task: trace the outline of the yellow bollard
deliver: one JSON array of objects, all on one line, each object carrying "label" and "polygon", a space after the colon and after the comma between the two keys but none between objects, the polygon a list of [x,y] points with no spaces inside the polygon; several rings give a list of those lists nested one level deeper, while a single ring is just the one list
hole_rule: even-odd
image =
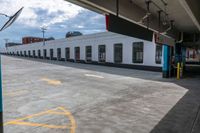
[{"label": "yellow bollard", "polygon": [[181,79],[180,78],[180,63],[177,63],[177,80]]}]

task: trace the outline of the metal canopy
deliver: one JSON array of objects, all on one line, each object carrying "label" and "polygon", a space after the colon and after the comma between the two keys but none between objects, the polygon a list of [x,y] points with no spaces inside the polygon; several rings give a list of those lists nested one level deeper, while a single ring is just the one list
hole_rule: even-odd
[{"label": "metal canopy", "polygon": [[[150,0],[160,7],[164,9],[163,1],[167,3],[167,12],[170,20],[174,20],[175,29],[179,32],[198,33],[200,32],[200,2],[199,0]],[[146,9],[146,4],[145,2],[149,0],[119,0],[119,9],[117,10],[116,9],[117,0],[67,0],[65,1],[69,1],[73,3],[97,12],[105,14],[109,13],[117,15],[116,14],[116,10],[119,14],[119,17],[126,19],[135,23],[139,22],[145,15],[147,10]],[[158,13],[159,9],[155,6],[150,5],[150,12],[152,13],[150,21],[150,28],[158,31]],[[162,29],[163,31],[169,27],[163,25]]]},{"label": "metal canopy", "polygon": [[[197,22],[197,17],[196,19],[194,13],[192,13],[192,9],[196,8],[198,7],[191,7],[188,5],[186,0],[165,0],[167,4],[166,8],[166,12],[168,13],[169,20],[174,20],[175,22],[175,26],[179,31],[190,32],[200,32],[200,27],[197,25],[200,25],[200,21],[199,24],[195,24],[195,18],[196,20]],[[144,9],[146,8],[145,3],[144,5],[144,0],[131,0],[135,2],[132,3],[135,4]],[[153,0],[158,6],[162,8],[162,10],[165,10],[165,6],[164,6],[162,1],[160,0]],[[158,10],[159,9],[152,5],[150,11],[155,15],[157,15]],[[197,6],[198,4],[200,5],[200,1],[196,1]],[[194,10],[199,10],[199,16],[200,14],[200,6],[199,8]],[[164,14],[162,14],[162,18],[164,19]],[[189,13],[190,11],[191,13],[191,14]],[[194,1],[193,3],[195,3]]]}]

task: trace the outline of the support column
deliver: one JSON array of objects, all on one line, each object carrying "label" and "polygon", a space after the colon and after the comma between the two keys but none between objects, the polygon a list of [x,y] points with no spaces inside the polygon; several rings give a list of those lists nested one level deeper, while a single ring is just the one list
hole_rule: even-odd
[{"label": "support column", "polygon": [[184,47],[182,47],[182,53],[181,51],[182,55],[182,66],[183,64],[182,68],[183,66],[183,71],[185,71],[185,67],[186,59],[186,48]]},{"label": "support column", "polygon": [[2,91],[2,74],[1,61],[1,54],[0,56],[0,133],[3,133],[3,97],[2,94],[3,96]]},{"label": "support column", "polygon": [[169,73],[170,69],[169,71],[170,63],[170,47],[167,45],[163,45],[163,69],[162,67],[163,74],[163,78],[169,78]]}]

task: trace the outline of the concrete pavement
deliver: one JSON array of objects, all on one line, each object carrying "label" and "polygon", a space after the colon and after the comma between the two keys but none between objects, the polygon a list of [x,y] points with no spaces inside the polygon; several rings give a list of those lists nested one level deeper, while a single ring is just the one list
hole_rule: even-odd
[{"label": "concrete pavement", "polygon": [[191,133],[199,133],[200,117],[198,113],[200,98],[199,78],[188,78],[178,81],[175,79],[162,79],[161,73],[109,67],[74,63],[53,61],[37,59],[19,58],[6,56],[2,56],[3,70],[4,115],[4,122],[5,133],[68,133],[146,133]]}]

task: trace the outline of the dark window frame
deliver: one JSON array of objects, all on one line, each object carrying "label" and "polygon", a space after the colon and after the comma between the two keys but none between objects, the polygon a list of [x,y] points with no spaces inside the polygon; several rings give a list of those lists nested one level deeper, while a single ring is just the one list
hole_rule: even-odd
[{"label": "dark window frame", "polygon": [[[98,45],[98,62],[104,62],[102,63],[106,62],[106,45],[104,44],[100,45]],[[104,51],[103,52],[100,50],[104,49]]]},{"label": "dark window frame", "polygon": [[[114,55],[113,55],[114,56],[114,63],[122,63],[123,62],[123,43],[116,43],[116,44],[114,44],[114,46],[113,46],[113,53]],[[117,53],[117,52],[120,52],[120,53]],[[121,49],[119,50],[120,47]],[[118,50],[118,51],[115,51]],[[120,55],[120,56],[119,55]],[[119,57],[118,57],[119,56]]]},{"label": "dark window frame", "polygon": [[43,58],[46,59],[47,57],[47,49],[43,49]]},{"label": "dark window frame", "polygon": [[[74,57],[75,61],[79,61],[80,59],[80,48],[81,47],[78,46],[74,47]],[[78,51],[78,52],[77,53],[77,51]]]},{"label": "dark window frame", "polygon": [[54,49],[49,49],[50,54],[48,55],[50,55],[50,59],[53,60],[54,56]]},{"label": "dark window frame", "polygon": [[31,51],[33,52],[33,56],[35,59],[36,55],[35,50]]},{"label": "dark window frame", "polygon": [[26,56],[26,51],[24,51],[24,56]]},{"label": "dark window frame", "polygon": [[155,63],[157,64],[161,64],[162,62],[162,55],[163,57],[162,53],[162,49],[163,51],[162,45],[158,44],[156,44],[155,57]]},{"label": "dark window frame", "polygon": [[70,47],[66,47],[65,50],[65,59],[66,61],[70,59]]},{"label": "dark window frame", "polygon": [[142,64],[144,61],[144,42],[133,42],[132,47],[132,62],[134,63],[138,63]]},{"label": "dark window frame", "polygon": [[38,54],[38,58],[41,58],[41,52],[40,48],[37,52]]},{"label": "dark window frame", "polygon": [[87,62],[93,61],[92,60],[92,46],[91,45],[89,46],[85,46],[85,57]]},{"label": "dark window frame", "polygon": [[62,56],[61,48],[57,48],[57,60],[61,60]]},{"label": "dark window frame", "polygon": [[31,54],[31,51],[29,49],[28,51],[28,55],[30,58]]}]

